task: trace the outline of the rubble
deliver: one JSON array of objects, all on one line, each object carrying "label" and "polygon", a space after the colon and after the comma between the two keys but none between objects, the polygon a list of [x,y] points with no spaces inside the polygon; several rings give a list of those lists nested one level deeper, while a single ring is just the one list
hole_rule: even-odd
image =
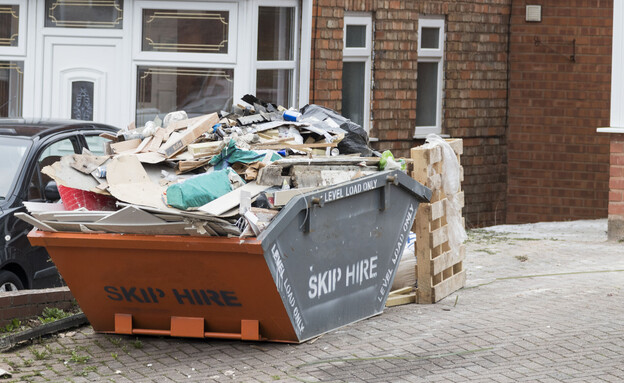
[{"label": "rubble", "polygon": [[[28,204],[30,215],[22,214],[23,219],[45,231],[103,232],[133,234],[213,236],[257,236],[293,197],[380,171],[380,154],[370,149],[366,130],[330,109],[310,104],[300,110],[289,110],[246,95],[229,111],[188,118],[184,111],[173,112],[139,127],[132,123],[116,135],[106,134],[101,136],[110,140],[105,147],[107,156],[96,156],[89,152],[67,156],[42,170],[73,199],[92,199],[89,212],[84,209],[71,210],[85,205],[68,205],[66,199],[62,200],[65,210],[45,204]],[[99,211],[94,194],[116,199],[116,211]],[[395,163],[393,157],[386,155],[383,162],[404,169],[404,164]]]}]

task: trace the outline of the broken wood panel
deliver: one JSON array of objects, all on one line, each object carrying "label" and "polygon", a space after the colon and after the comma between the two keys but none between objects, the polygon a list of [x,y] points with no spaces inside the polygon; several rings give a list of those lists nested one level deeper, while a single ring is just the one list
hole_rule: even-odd
[{"label": "broken wood panel", "polygon": [[465,260],[466,254],[466,246],[462,244],[457,251],[449,250],[431,260],[431,270],[434,275],[442,272]]}]

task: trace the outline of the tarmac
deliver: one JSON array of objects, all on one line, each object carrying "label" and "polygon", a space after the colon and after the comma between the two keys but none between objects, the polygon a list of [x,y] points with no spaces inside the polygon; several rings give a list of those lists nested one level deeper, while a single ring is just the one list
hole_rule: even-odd
[{"label": "tarmac", "polygon": [[107,381],[116,382],[578,382],[623,382],[624,376],[624,243],[606,241],[607,220],[597,220],[498,226],[468,231],[466,268],[467,286],[434,305],[411,304],[389,308],[381,315],[346,326],[300,345],[270,343],[108,335],[96,333],[88,326],[35,341],[0,355],[0,366],[11,365],[13,377],[0,381],[67,382]]}]

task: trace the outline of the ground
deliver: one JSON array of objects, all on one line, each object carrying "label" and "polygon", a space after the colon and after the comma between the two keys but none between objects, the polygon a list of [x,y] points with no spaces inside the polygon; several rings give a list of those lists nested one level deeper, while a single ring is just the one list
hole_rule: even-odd
[{"label": "ground", "polygon": [[89,326],[44,339],[0,355],[0,366],[11,365],[15,370],[10,381],[21,381],[207,382],[439,382],[619,382],[624,380],[624,243],[606,241],[607,220],[595,220],[523,225],[506,225],[470,231],[466,263],[467,287],[433,305],[408,305],[386,309],[382,315],[347,326],[300,345],[246,342],[104,335],[94,333]]}]

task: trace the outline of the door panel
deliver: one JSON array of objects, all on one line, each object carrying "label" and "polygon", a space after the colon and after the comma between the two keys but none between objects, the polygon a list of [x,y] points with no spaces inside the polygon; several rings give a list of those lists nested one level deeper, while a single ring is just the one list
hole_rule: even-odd
[{"label": "door panel", "polygon": [[47,36],[45,39],[43,95],[42,113],[44,117],[68,119],[72,118],[119,125],[118,117],[120,113],[114,113],[121,109],[120,99],[121,83],[120,85],[121,40],[90,38]]}]

